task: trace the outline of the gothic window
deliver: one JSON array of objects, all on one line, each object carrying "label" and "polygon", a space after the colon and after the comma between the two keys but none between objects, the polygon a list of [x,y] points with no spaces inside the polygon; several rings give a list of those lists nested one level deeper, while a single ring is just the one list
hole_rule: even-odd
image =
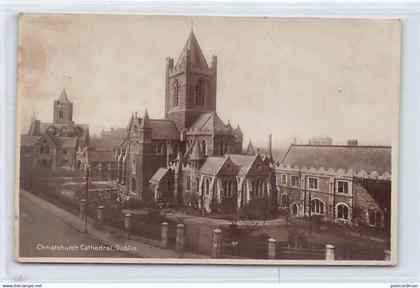
[{"label": "gothic window", "polygon": [[204,82],[202,78],[200,78],[196,84],[195,88],[196,104],[198,106],[204,106],[204,97],[205,91]]},{"label": "gothic window", "polygon": [[190,180],[190,176],[187,176],[186,182],[186,186],[187,190],[190,190],[190,185],[191,187]]},{"label": "gothic window", "polygon": [[63,119],[64,118],[64,114],[62,110],[60,110],[59,113],[59,119]]},{"label": "gothic window", "polygon": [[210,180],[208,179],[206,179],[205,184],[205,194],[208,195],[209,195],[210,191]]},{"label": "gothic window", "polygon": [[202,140],[202,146],[201,144],[202,150],[204,155],[207,155],[207,151],[206,142],[205,140]]},{"label": "gothic window", "polygon": [[179,83],[176,79],[174,83],[173,98],[173,107],[175,107],[179,105],[179,92],[180,90]]},{"label": "gothic window", "polygon": [[337,217],[338,219],[342,219],[347,220],[349,217],[349,209],[347,205],[342,203],[337,205]]},{"label": "gothic window", "polygon": [[265,179],[256,179],[258,180],[254,180],[252,184],[252,191],[255,198],[260,198],[264,197],[266,190],[266,184],[264,180]]},{"label": "gothic window", "polygon": [[325,213],[325,203],[318,199],[313,199],[312,201],[311,199],[310,205],[311,213],[313,214],[320,215],[324,215]]},{"label": "gothic window", "polygon": [[136,178],[134,177],[132,177],[131,190],[132,192],[136,192]]},{"label": "gothic window", "polygon": [[236,179],[225,179],[223,183],[223,190],[224,198],[233,198],[236,193],[237,188]]},{"label": "gothic window", "polygon": [[298,212],[298,207],[296,203],[293,203],[291,207],[291,211],[292,215],[297,216]]}]

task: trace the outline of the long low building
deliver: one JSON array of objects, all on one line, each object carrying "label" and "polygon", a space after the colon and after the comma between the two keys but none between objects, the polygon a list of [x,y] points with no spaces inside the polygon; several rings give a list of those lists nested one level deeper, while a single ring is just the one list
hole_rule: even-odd
[{"label": "long low building", "polygon": [[373,227],[389,227],[390,223],[391,189],[391,147],[385,146],[344,146],[340,145],[324,146],[302,145],[291,145],[281,162],[276,164],[275,171],[279,205],[289,211],[291,215],[298,217],[317,215],[336,222],[350,223],[358,225],[363,224]]}]

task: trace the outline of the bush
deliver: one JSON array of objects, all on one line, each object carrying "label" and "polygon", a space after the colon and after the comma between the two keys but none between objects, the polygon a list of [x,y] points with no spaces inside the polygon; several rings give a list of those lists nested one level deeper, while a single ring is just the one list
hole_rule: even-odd
[{"label": "bush", "polygon": [[267,198],[260,198],[256,199],[252,199],[249,203],[242,206],[239,213],[240,213],[239,217],[242,219],[251,220],[265,220],[271,218],[275,216],[277,212],[277,206],[275,202]]}]

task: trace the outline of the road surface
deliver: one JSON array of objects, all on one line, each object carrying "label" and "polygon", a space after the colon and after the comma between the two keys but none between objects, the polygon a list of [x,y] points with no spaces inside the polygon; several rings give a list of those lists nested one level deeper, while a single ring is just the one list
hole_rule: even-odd
[{"label": "road surface", "polygon": [[20,197],[20,235],[19,239],[20,245],[20,257],[117,257],[121,258],[134,257],[121,251],[117,251],[114,247],[107,246],[83,233],[75,229],[61,220],[51,215],[38,206],[29,201],[24,197]]}]

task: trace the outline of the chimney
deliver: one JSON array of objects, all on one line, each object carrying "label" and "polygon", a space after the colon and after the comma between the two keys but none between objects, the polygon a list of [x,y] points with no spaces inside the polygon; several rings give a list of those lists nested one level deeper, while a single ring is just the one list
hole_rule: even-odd
[{"label": "chimney", "polygon": [[269,134],[269,138],[268,149],[268,154],[271,159],[272,155],[272,134]]},{"label": "chimney", "polygon": [[349,139],[347,142],[347,146],[358,146],[358,140],[356,139]]}]

